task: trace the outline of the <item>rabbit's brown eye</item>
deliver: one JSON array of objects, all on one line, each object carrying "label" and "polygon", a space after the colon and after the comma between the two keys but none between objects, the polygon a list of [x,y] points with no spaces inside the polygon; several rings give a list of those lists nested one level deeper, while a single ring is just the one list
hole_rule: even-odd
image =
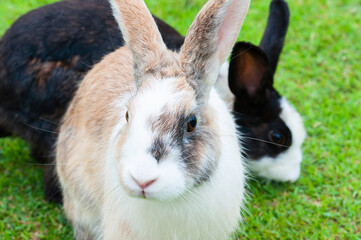
[{"label": "rabbit's brown eye", "polygon": [[269,138],[272,142],[283,145],[286,141],[286,137],[281,133],[275,130],[271,130],[269,133]]},{"label": "rabbit's brown eye", "polygon": [[187,132],[189,132],[189,133],[194,131],[196,127],[197,123],[197,118],[193,115],[191,115],[188,120],[187,123]]},{"label": "rabbit's brown eye", "polygon": [[127,110],[125,117],[127,122],[128,122],[129,118],[129,114]]}]

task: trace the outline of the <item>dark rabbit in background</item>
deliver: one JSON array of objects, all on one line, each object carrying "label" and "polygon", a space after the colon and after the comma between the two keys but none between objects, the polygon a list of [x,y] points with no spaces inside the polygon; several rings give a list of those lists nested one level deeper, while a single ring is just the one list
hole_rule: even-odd
[{"label": "dark rabbit in background", "polygon": [[[57,201],[61,199],[54,172],[54,147],[60,122],[79,83],[91,68],[105,56],[125,43],[106,0],[64,0],[32,11],[19,18],[4,35],[0,42],[0,137],[14,135],[25,139],[30,145],[33,158],[42,163],[48,163],[45,175],[45,196],[48,200]],[[230,63],[223,66],[216,88],[233,109],[235,117],[244,137],[245,153],[250,167],[256,174],[272,180],[287,181],[294,181],[299,177],[302,158],[301,146],[305,137],[305,133],[301,117],[273,87],[273,77],[283,45],[289,21],[289,10],[286,2],[282,0],[272,0],[267,26],[260,47],[244,42],[238,42],[234,47]],[[155,18],[157,24],[164,41],[169,49],[177,51],[183,45],[184,37],[164,22]]]},{"label": "dark rabbit in background", "polygon": [[269,179],[281,181],[296,181],[300,175],[300,170],[302,158],[302,146],[306,133],[301,116],[288,102],[285,98],[281,96],[273,86],[273,80],[276,70],[278,62],[283,46],[289,22],[289,9],[287,3],[282,0],[272,0],[270,7],[270,11],[265,31],[259,47],[250,43],[242,42],[235,43],[231,57],[227,79],[229,84],[230,91],[234,94],[233,109],[237,124],[239,126],[244,137],[243,141],[246,147],[245,152],[248,160],[249,168],[258,175]]}]

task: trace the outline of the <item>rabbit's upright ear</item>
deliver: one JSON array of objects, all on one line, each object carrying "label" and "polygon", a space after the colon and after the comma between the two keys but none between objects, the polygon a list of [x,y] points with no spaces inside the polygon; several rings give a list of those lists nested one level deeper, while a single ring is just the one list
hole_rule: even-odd
[{"label": "rabbit's upright ear", "polygon": [[270,67],[272,74],[275,73],[279,57],[281,53],[283,46],[288,27],[290,14],[287,2],[283,0],[274,0],[271,2],[269,15],[266,28],[262,39],[260,45],[261,49],[263,49],[267,55],[269,61]]},{"label": "rabbit's upright ear", "polygon": [[166,53],[166,46],[163,41],[157,26],[151,14],[143,0],[110,0],[114,16],[119,26],[124,38],[126,46],[131,50],[133,56],[135,80],[139,81],[138,77],[153,71],[153,69]]},{"label": "rabbit's upright ear", "polygon": [[232,47],[235,42],[249,7],[250,0],[209,0],[198,14],[192,24],[186,36],[184,44],[180,52],[181,56],[181,64],[186,74],[187,79],[197,92],[197,98],[207,96],[212,86],[214,85],[218,75],[220,66],[225,62],[231,51]]},{"label": "rabbit's upright ear", "polygon": [[247,98],[252,99],[257,96],[263,96],[266,88],[272,88],[273,82],[273,76],[270,71],[268,62],[266,54],[259,47],[247,42],[238,42],[234,47],[232,52],[230,61],[228,81],[229,81],[229,87],[233,94],[238,98]]}]

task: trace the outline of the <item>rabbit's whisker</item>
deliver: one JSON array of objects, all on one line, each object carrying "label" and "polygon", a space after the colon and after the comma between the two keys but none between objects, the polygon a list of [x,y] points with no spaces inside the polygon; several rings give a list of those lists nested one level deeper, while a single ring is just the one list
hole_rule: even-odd
[{"label": "rabbit's whisker", "polygon": [[83,61],[79,61],[81,60],[77,61],[90,69],[93,67],[87,64]]},{"label": "rabbit's whisker", "polygon": [[28,163],[24,163],[27,164],[37,166],[56,166],[56,164],[54,163],[44,163],[46,164],[38,163],[34,163],[26,162]]},{"label": "rabbit's whisker", "polygon": [[46,155],[40,156],[32,155],[34,159],[35,158],[47,158],[56,157],[56,154],[52,154],[54,155]]},{"label": "rabbit's whisker", "polygon": [[110,192],[104,195],[103,200],[107,197],[112,193],[115,192],[113,191],[120,187],[119,183],[117,186],[113,188]]},{"label": "rabbit's whisker", "polygon": [[244,138],[253,140],[263,142],[274,145],[282,147],[289,147],[289,146],[281,144],[279,144],[269,141],[261,139],[251,137],[243,136],[241,137]]},{"label": "rabbit's whisker", "polygon": [[251,47],[249,47],[249,48],[241,52],[229,60],[231,61],[238,57],[239,56],[251,49]]},{"label": "rabbit's whisker", "polygon": [[62,204],[60,208],[59,206],[59,209],[56,210],[56,213],[59,213],[64,210],[64,206]]},{"label": "rabbit's whisker", "polygon": [[45,164],[39,163],[34,163],[33,163],[28,162],[24,164],[27,164],[35,166],[54,166],[58,165],[65,166],[69,166],[72,164],[68,163],[61,163],[63,164],[55,163],[43,163]]},{"label": "rabbit's whisker", "polygon": [[60,126],[62,124],[58,123],[57,123],[53,121],[46,119],[42,117],[40,117],[40,119],[50,123],[54,123],[52,124]]},{"label": "rabbit's whisker", "polygon": [[[241,139],[241,140],[244,139],[249,139],[261,142],[263,142],[274,145],[282,147],[287,147],[285,148],[289,147],[289,146],[281,144],[279,144],[269,141],[262,139],[250,137],[244,135],[241,135],[237,137]],[[220,136],[232,137],[234,135],[228,134],[223,134],[221,135]]]},{"label": "rabbit's whisker", "polygon": [[230,112],[238,117],[240,117],[244,119],[248,117],[246,114],[241,113],[234,111],[232,111]]},{"label": "rabbit's whisker", "polygon": [[24,123],[25,125],[31,128],[45,132],[56,134],[59,134],[59,132],[57,132],[45,129],[40,128],[30,125],[26,123]]},{"label": "rabbit's whisker", "polygon": [[110,41],[113,49],[115,52],[116,49],[113,42],[109,28],[108,21],[107,23],[107,18],[105,15],[104,19],[105,17],[105,21],[107,28],[107,30],[109,38]]}]

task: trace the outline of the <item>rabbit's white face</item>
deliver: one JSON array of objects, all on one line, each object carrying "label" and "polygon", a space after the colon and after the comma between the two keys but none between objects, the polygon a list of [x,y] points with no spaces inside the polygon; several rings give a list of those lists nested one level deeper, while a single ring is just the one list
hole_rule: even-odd
[{"label": "rabbit's white face", "polygon": [[199,109],[194,91],[184,78],[170,78],[161,80],[151,79],[150,84],[143,86],[129,104],[126,116],[127,122],[124,127],[116,145],[116,161],[118,165],[118,178],[124,190],[131,196],[163,200],[173,199],[181,195],[207,180],[217,165],[218,154],[215,130],[210,127],[212,123],[204,112],[204,108]]}]

